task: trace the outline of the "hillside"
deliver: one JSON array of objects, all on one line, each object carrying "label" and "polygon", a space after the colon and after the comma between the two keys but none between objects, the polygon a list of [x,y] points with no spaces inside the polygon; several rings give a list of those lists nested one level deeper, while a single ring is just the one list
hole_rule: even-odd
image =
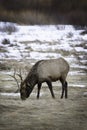
[{"label": "hillside", "polygon": [[83,25],[87,25],[87,0],[31,0],[21,0],[0,0],[0,21],[8,21],[20,23],[31,24],[68,24]]}]

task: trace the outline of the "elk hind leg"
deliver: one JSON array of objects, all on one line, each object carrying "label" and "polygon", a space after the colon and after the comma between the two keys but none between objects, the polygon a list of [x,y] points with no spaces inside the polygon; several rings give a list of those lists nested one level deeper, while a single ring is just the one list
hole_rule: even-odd
[{"label": "elk hind leg", "polygon": [[67,82],[62,78],[60,78],[60,82],[62,83],[62,89],[61,100],[63,97],[65,92],[65,98],[67,98]]},{"label": "elk hind leg", "polygon": [[68,84],[66,80],[64,85],[65,91],[65,98],[68,98]]}]

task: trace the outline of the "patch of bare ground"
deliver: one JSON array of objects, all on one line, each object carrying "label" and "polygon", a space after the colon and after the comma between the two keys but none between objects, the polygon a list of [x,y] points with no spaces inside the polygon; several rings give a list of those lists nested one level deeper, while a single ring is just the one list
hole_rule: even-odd
[{"label": "patch of bare ground", "polygon": [[87,92],[87,88],[76,88],[70,87],[69,90],[69,95],[68,99],[60,99],[61,90],[60,86],[59,88],[54,88],[56,99],[52,99],[49,91],[47,87],[42,87],[40,98],[38,101],[36,98],[36,87],[30,97],[27,100],[23,101],[22,102],[19,96],[16,97],[12,96],[6,96],[0,95],[0,130],[42,130],[86,130],[87,128],[87,96],[83,94]]}]

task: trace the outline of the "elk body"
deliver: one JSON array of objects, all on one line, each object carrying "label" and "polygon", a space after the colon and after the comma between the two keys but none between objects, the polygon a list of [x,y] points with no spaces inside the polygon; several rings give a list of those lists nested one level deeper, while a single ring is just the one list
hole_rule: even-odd
[{"label": "elk body", "polygon": [[60,80],[60,81],[62,84],[62,92],[61,97],[62,99],[65,93],[65,98],[67,98],[67,88],[68,84],[66,80],[67,75],[69,71],[69,65],[66,60],[62,59],[64,58],[60,58],[58,59],[42,60],[39,61],[33,66],[25,79],[25,80],[22,81],[20,85],[20,91],[21,99],[24,100],[29,97],[31,93],[34,88],[34,87],[37,83],[38,92],[37,93],[37,98],[39,98],[40,91],[42,83],[45,82],[46,82],[50,90],[52,97],[55,98],[52,86],[52,82],[54,82]]}]

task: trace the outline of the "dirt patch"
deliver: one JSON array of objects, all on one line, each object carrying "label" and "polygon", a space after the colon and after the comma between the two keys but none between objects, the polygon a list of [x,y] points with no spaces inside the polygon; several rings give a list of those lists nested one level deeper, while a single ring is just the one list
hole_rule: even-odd
[{"label": "dirt patch", "polygon": [[84,93],[87,92],[87,88],[69,88],[69,98],[67,99],[60,99],[61,88],[54,88],[56,99],[52,99],[49,91],[47,87],[43,87],[41,91],[40,99],[38,101],[36,98],[36,87],[30,97],[26,100],[25,101],[21,101],[19,96],[15,97],[14,96],[10,96],[0,95],[0,130],[42,130],[83,130],[81,129],[86,130],[87,128],[87,96],[84,96]]}]

